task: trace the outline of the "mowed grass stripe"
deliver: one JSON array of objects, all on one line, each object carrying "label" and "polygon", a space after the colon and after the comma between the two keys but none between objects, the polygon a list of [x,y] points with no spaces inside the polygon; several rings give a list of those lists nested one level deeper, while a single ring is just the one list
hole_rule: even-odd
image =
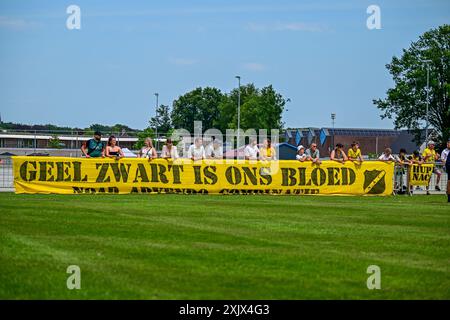
[{"label": "mowed grass stripe", "polygon": [[[449,259],[450,229],[449,208],[442,197],[298,197],[276,196],[193,196],[171,195],[137,196],[73,196],[0,194],[0,229],[1,233],[0,298],[43,298],[208,299],[290,299],[313,298],[331,299],[362,298],[366,299],[389,298],[399,299],[410,298],[449,298]],[[382,270],[382,290],[370,291],[364,286],[368,275],[364,272],[369,264],[379,264]],[[65,269],[71,264],[80,265],[82,272],[82,289],[78,291],[67,290]]]}]

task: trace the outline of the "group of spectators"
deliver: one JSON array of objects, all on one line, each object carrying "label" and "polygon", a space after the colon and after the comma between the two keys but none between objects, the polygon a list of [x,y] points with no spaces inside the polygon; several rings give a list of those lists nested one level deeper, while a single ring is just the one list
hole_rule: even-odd
[{"label": "group of spectators", "polygon": [[[406,149],[400,149],[399,155],[392,155],[392,148],[386,148],[383,153],[379,156],[378,161],[394,162],[402,166],[413,164],[433,164],[437,161],[441,160],[445,165],[447,173],[449,176],[447,189],[448,191],[448,200],[450,203],[450,138],[447,143],[447,147],[440,156],[435,149],[435,142],[429,141],[425,150],[421,153],[416,150],[411,155],[407,155]],[[101,132],[96,131],[93,139],[89,140],[82,145],[81,150],[84,156],[88,158],[93,157],[106,157],[119,159],[125,156],[122,150],[118,145],[116,137],[110,136],[106,145],[101,141]],[[213,159],[223,159],[223,149],[222,144],[219,140],[212,136],[212,141],[204,148],[202,137],[197,137],[189,148],[187,154],[187,158],[194,160]],[[271,139],[265,139],[262,146],[258,147],[257,138],[251,138],[249,143],[244,149],[244,156],[246,160],[261,160],[268,161],[277,159],[276,151],[271,142]],[[337,143],[335,147],[330,154],[330,160],[343,163],[347,161],[351,161],[364,162],[359,143],[355,141],[351,145],[346,154],[343,144]],[[316,164],[321,163],[319,150],[316,143],[312,143],[307,150],[302,144],[297,147],[296,160],[301,162],[310,161]],[[144,145],[139,152],[138,157],[142,158],[153,159],[158,157],[157,152],[153,145],[151,137],[144,140]],[[175,159],[179,158],[178,152],[171,139],[167,139],[162,149],[160,157],[167,159]],[[435,189],[440,192],[439,184],[442,173],[435,165],[432,172],[437,175]]]},{"label": "group of spectators", "polygon": [[[103,157],[120,159],[125,156],[122,150],[117,144],[117,140],[115,136],[110,136],[106,145],[101,141],[102,136],[101,132],[96,131],[92,139],[85,142],[81,147],[82,155],[87,158],[96,157]],[[187,151],[187,158],[196,161],[206,159],[223,159],[223,150],[222,143],[213,136],[211,141],[205,148],[202,137],[197,137]],[[271,142],[271,139],[264,139],[263,146],[258,147],[256,138],[250,139],[250,143],[244,148],[244,156],[246,160],[276,160],[276,151]],[[139,158],[153,159],[158,158],[158,154],[154,146],[151,138],[146,138],[143,145],[138,154]],[[161,152],[160,158],[171,159],[175,160],[179,158],[177,148],[170,138],[166,140]]]}]

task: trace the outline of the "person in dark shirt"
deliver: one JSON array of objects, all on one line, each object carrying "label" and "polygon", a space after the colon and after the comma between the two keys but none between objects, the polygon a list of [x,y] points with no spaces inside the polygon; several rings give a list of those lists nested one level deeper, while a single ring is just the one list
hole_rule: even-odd
[{"label": "person in dark shirt", "polygon": [[97,131],[94,134],[94,138],[87,141],[81,146],[81,150],[83,155],[87,158],[96,157],[100,157],[104,158],[105,156],[105,145],[101,140],[101,136],[102,136],[101,132]]}]

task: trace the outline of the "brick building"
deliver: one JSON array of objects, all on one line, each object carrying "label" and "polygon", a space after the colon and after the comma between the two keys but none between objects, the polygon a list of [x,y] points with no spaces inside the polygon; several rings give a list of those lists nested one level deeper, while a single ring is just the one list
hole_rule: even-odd
[{"label": "brick building", "polygon": [[327,157],[332,149],[332,146],[338,143],[342,143],[347,151],[353,141],[358,141],[361,146],[362,153],[367,156],[369,153],[376,154],[381,154],[386,147],[392,148],[394,153],[398,153],[400,148],[404,148],[410,153],[420,148],[413,140],[415,137],[406,130],[382,129],[346,128],[299,128],[295,129],[286,130],[285,135],[285,141],[291,144],[296,145],[302,144],[307,148],[312,142],[316,143],[322,156]]}]

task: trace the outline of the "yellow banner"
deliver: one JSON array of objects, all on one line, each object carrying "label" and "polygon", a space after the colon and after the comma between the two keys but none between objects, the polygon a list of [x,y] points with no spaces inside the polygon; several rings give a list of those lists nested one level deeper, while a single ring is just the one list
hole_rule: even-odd
[{"label": "yellow banner", "polygon": [[190,194],[194,193],[211,194],[291,194],[295,195],[314,194],[359,195],[390,195],[393,190],[393,163],[374,161],[359,163],[350,161],[343,164],[333,161],[323,161],[319,166],[310,162],[288,161],[276,161],[268,162],[260,161],[216,160],[192,161],[188,159],[180,159],[173,161],[162,159],[153,160],[128,158],[119,160],[95,158],[29,157],[13,157],[14,169],[14,180],[16,193],[95,194],[111,193],[116,194],[131,194],[175,193]]},{"label": "yellow banner", "polygon": [[417,186],[428,186],[434,168],[434,164],[424,164],[420,165],[416,164],[414,164],[410,166],[409,171],[409,181],[410,185]]}]

